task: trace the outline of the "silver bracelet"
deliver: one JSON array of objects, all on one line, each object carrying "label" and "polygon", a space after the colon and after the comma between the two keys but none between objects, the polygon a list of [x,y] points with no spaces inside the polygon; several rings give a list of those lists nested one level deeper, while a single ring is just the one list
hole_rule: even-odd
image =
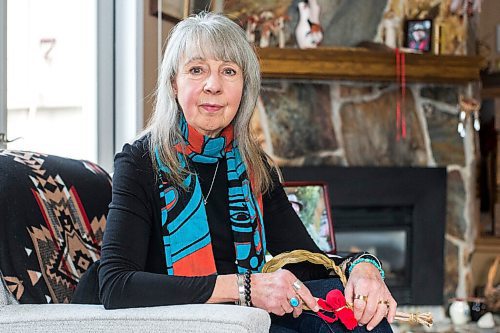
[{"label": "silver bracelet", "polygon": [[373,259],[380,265],[378,266],[382,267],[382,265],[380,261],[375,255],[369,253],[365,253],[356,258],[357,259],[365,257],[370,257],[368,258]]},{"label": "silver bracelet", "polygon": [[244,277],[244,275],[242,274],[237,274],[237,282],[238,288],[239,300],[235,303],[238,305],[242,305],[242,306],[246,304],[245,299]]}]

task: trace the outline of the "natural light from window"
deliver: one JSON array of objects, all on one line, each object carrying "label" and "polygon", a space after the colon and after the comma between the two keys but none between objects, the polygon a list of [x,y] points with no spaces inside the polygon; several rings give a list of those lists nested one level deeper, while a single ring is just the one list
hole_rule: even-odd
[{"label": "natural light from window", "polygon": [[21,149],[93,161],[97,161],[97,108],[96,104],[97,84],[96,44],[97,46],[96,0],[9,0],[7,6],[7,131],[9,139],[21,137],[8,145],[8,149]]}]

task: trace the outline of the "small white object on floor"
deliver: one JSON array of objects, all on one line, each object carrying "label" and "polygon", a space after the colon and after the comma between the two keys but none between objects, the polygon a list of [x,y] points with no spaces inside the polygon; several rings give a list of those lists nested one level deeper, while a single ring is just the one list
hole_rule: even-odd
[{"label": "small white object on floor", "polygon": [[496,327],[495,326],[495,322],[493,316],[491,312],[488,312],[481,316],[477,322],[478,327],[487,329]]},{"label": "small white object on floor", "polygon": [[467,323],[471,320],[470,313],[470,308],[468,304],[465,300],[461,299],[456,299],[458,300],[453,301],[449,309],[449,313],[451,318],[452,323],[455,325],[463,325]]}]

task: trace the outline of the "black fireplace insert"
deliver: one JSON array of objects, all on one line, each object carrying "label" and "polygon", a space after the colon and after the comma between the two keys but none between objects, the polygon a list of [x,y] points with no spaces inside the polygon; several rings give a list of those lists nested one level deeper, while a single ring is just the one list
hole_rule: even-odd
[{"label": "black fireplace insert", "polygon": [[386,275],[386,282],[398,303],[409,305],[443,305],[444,249],[444,236],[446,217],[446,168],[386,167],[332,167],[326,166],[312,167],[282,168],[284,181],[322,181],[327,183],[329,192],[331,214],[334,226],[336,246],[339,253],[361,251],[369,251],[377,255],[382,261]]}]

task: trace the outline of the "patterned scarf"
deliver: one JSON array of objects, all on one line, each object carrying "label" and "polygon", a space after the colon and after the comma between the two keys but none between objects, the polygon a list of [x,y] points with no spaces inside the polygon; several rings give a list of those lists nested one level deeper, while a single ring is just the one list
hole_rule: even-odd
[{"label": "patterned scarf", "polygon": [[[187,167],[187,160],[194,162],[213,164],[225,158],[227,163],[227,172],[229,207],[229,213],[235,248],[238,272],[242,273],[248,269],[256,272],[260,272],[264,263],[265,246],[264,229],[262,215],[262,196],[256,198],[252,192],[248,175],[237,145],[237,141],[233,139],[233,128],[231,124],[223,130],[219,137],[211,138],[200,134],[186,122],[182,115],[179,124],[183,140],[175,146],[182,169]],[[176,188],[165,182],[161,174],[171,172],[160,161],[157,149],[156,158],[160,171],[160,194],[162,225],[162,232],[167,270],[167,274],[179,276],[203,276],[216,274],[216,269],[206,212],[199,180],[196,174],[188,173],[183,182],[186,190]]]}]

